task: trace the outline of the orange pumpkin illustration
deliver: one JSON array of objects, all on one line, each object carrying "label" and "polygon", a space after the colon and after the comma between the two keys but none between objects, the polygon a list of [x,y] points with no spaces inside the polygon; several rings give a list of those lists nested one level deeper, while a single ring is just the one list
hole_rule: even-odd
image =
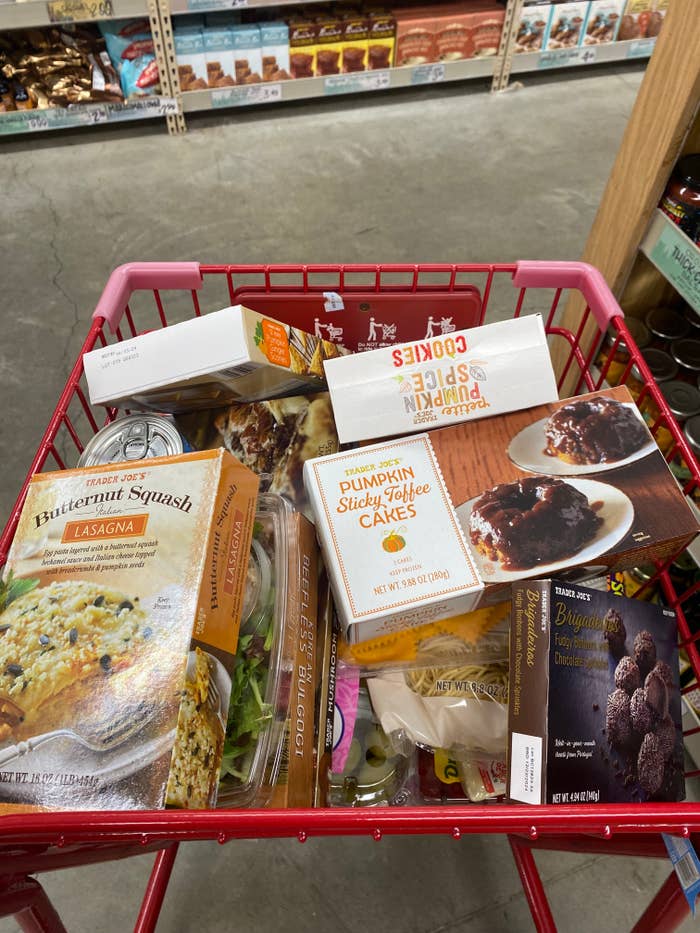
[{"label": "orange pumpkin illustration", "polygon": [[382,542],[382,547],[386,552],[393,553],[397,552],[403,549],[406,545],[405,539],[395,530],[386,534]]}]

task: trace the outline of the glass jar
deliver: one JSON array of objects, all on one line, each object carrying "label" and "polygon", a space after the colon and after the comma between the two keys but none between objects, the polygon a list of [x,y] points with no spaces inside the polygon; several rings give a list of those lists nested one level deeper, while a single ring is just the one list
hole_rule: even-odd
[{"label": "glass jar", "polygon": [[666,350],[672,341],[685,337],[690,330],[690,326],[683,316],[670,308],[660,306],[650,310],[645,317],[645,323],[651,334],[651,346]]},{"label": "glass jar", "polygon": [[[601,372],[608,366],[605,378],[609,386],[616,386],[620,384],[622,376],[630,358],[630,354],[624,341],[616,329],[610,328],[606,333],[596,364]],[[637,347],[642,350],[650,344],[651,336],[648,327],[640,320],[631,318],[624,321]],[[613,352],[613,348],[619,336],[619,341]],[[612,352],[612,357],[608,365],[608,362]]]},{"label": "glass jar", "polygon": [[660,208],[695,244],[700,245],[700,153],[686,155],[680,159],[676,166],[660,203]]},{"label": "glass jar", "polygon": [[[689,418],[700,413],[700,390],[680,380],[672,380],[662,383],[659,387],[672,414],[678,423],[682,427]],[[660,413],[651,396],[646,396],[640,406],[640,410],[650,429],[659,417]],[[668,453],[674,444],[673,435],[663,424],[658,427],[654,436],[658,446],[664,455]]]},{"label": "glass jar", "polygon": [[669,352],[679,366],[678,378],[696,386],[700,377],[700,339],[695,339],[691,337],[687,337],[675,341],[671,344]]},{"label": "glass jar", "polygon": [[[678,365],[666,351],[654,348],[643,350],[642,355],[656,383],[660,384],[675,379],[678,373]],[[633,364],[626,385],[636,402],[644,385],[644,381],[637,366]]]}]

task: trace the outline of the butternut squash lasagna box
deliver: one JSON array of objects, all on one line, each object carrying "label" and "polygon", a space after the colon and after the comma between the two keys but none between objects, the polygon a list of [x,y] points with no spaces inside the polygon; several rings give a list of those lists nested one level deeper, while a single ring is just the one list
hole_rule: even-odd
[{"label": "butternut squash lasagna box", "polygon": [[37,475],[32,478],[6,568],[0,599],[0,798],[3,806],[107,809],[212,806],[215,801],[250,549],[258,483],[257,477],[227,452],[221,450]]}]

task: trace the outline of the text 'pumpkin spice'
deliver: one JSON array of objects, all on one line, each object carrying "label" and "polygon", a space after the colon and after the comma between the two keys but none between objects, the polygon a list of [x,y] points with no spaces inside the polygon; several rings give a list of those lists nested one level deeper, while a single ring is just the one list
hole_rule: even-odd
[{"label": "text 'pumpkin spice'", "polygon": [[211,806],[215,801],[250,547],[258,481],[254,474],[223,450],[33,476],[8,561],[0,608],[0,799],[6,805],[78,808],[157,808],[167,804],[191,808]]}]

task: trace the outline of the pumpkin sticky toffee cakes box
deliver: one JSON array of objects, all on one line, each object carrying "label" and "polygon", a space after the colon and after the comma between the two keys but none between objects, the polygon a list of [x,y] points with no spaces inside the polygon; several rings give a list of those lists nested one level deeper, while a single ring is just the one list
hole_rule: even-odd
[{"label": "pumpkin sticky toffee cakes box", "polygon": [[248,566],[258,485],[257,477],[227,452],[219,450],[33,476],[0,588],[0,808],[34,806],[63,809],[204,808],[215,803]]}]

